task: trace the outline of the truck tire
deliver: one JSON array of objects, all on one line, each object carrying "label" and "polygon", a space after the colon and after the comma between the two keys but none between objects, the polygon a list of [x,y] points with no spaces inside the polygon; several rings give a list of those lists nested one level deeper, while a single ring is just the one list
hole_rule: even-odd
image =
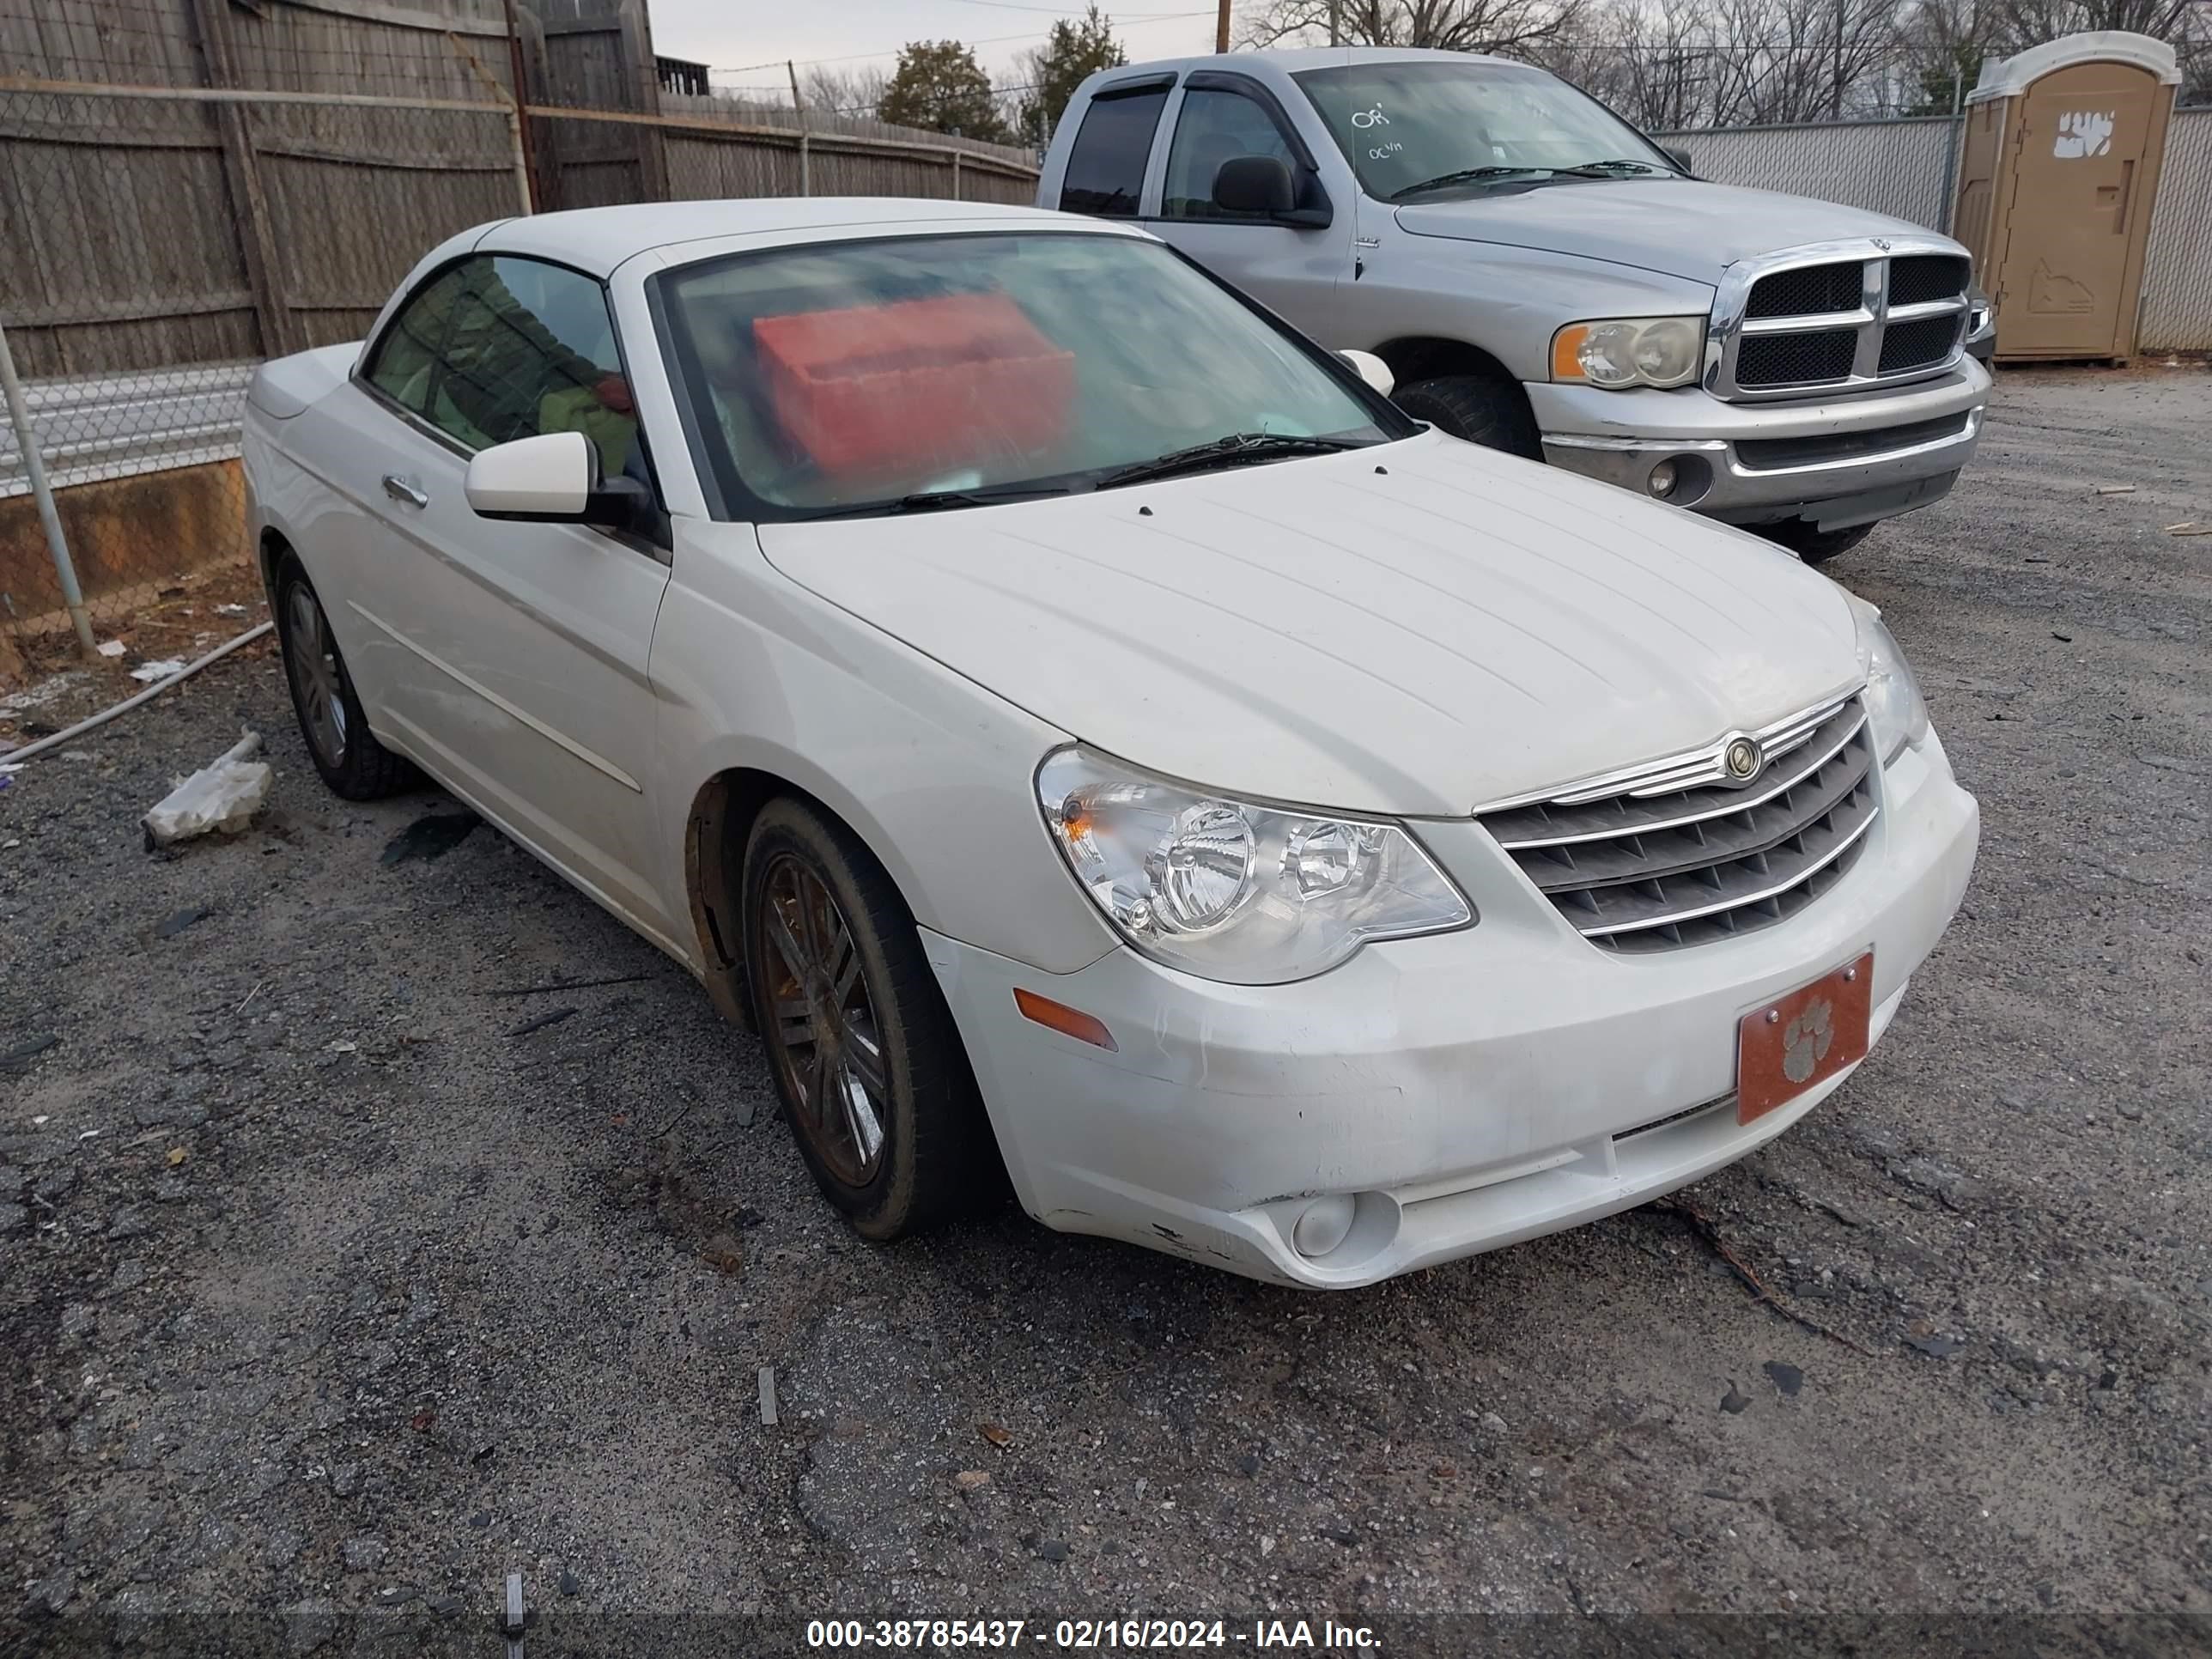
[{"label": "truck tire", "polygon": [[1756,527],[1759,533],[1796,554],[1808,566],[1819,566],[1860,544],[1875,526],[1869,523],[1824,532],[1805,520],[1790,520]]},{"label": "truck tire", "polygon": [[1538,434],[1524,392],[1511,380],[1482,375],[1446,375],[1418,381],[1396,392],[1395,401],[1407,415],[1434,425],[1451,435],[1526,459],[1541,460],[1542,454]]}]

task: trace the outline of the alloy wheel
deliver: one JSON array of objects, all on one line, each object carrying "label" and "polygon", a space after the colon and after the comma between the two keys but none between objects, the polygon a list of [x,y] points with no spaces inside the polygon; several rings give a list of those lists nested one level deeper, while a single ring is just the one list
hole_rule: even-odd
[{"label": "alloy wheel", "polygon": [[889,1074],[878,1015],[852,929],[826,884],[805,863],[787,852],[777,857],[766,874],[757,917],[770,1018],[768,1042],[793,1104],[793,1122],[823,1166],[842,1184],[856,1189],[866,1186],[881,1167],[890,1109]]},{"label": "alloy wheel", "polygon": [[294,583],[288,598],[287,617],[290,648],[285,654],[286,665],[309,738],[324,764],[335,769],[344,764],[347,743],[347,719],[337,650],[318,599],[304,584]]}]

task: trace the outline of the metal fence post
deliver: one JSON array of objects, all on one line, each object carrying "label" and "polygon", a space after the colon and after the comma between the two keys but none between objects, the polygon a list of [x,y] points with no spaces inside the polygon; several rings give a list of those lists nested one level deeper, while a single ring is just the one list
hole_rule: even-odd
[{"label": "metal fence post", "polygon": [[798,151],[799,168],[799,195],[811,198],[811,161],[805,108],[800,93],[793,61],[787,59],[787,70],[789,76],[795,118],[799,130]]},{"label": "metal fence post", "polygon": [[1954,64],[1949,125],[1947,129],[1943,178],[1942,229],[1948,234],[1953,232],[1956,204],[1958,152],[1962,122],[1960,103],[1962,79]]},{"label": "metal fence post", "polygon": [[70,615],[80,647],[87,658],[96,655],[94,638],[46,470],[43,457],[3,327],[0,327],[0,389],[4,389],[5,398],[65,605]]}]

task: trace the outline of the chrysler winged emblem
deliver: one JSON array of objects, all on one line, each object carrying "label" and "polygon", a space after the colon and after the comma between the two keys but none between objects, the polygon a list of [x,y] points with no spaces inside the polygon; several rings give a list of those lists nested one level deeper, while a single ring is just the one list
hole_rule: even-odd
[{"label": "chrysler winged emblem", "polygon": [[1723,752],[1723,763],[1729,782],[1746,785],[1758,775],[1764,764],[1763,752],[1756,740],[1747,736],[1738,736],[1729,742]]}]

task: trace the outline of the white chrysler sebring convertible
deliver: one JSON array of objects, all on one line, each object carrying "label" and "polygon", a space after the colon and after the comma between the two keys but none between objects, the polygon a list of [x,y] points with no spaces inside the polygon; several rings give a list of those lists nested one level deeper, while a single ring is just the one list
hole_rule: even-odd
[{"label": "white chrysler sebring convertible", "polygon": [[406,787],[419,767],[684,966],[766,1045],[787,1120],[821,1188],[868,1237],[895,1237],[1009,1182],[1035,1218],[1296,1285],[1352,1285],[1607,1215],[1727,1164],[1816,1108],[1866,1055],[1963,896],[1978,834],[1905,663],[1873,610],[1770,544],[1609,487],[1448,438],[1395,410],[1382,365],[1329,356],[1139,230],[1025,210],[816,198],[607,209],[507,222],[454,237],[410,273],[367,339],[268,363],[252,384],[244,447],[253,521],[303,735],[325,781],[354,799]]}]

